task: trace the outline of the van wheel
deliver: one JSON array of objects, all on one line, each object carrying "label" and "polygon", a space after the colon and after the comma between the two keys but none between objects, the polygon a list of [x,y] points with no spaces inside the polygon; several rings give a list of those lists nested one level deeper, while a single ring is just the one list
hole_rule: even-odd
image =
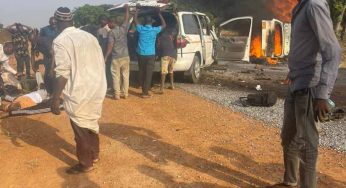
[{"label": "van wheel", "polygon": [[189,80],[191,82],[195,84],[198,83],[199,80],[201,75],[201,64],[200,59],[197,54],[196,56],[195,54],[194,60],[193,58],[193,62],[190,69]]}]

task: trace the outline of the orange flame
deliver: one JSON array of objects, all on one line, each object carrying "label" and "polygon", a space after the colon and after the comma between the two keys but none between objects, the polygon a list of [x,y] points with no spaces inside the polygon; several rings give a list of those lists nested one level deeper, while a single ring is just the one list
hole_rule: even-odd
[{"label": "orange flame", "polygon": [[281,32],[282,32],[280,27],[278,26],[275,27],[274,40],[274,55],[277,56],[281,56],[282,54],[282,37]]},{"label": "orange flame", "polygon": [[292,14],[291,13],[298,1],[296,0],[284,0],[286,1],[280,0],[269,0],[269,2],[267,4],[267,9],[273,13],[275,17],[284,22],[290,22]]},{"label": "orange flame", "polygon": [[278,62],[278,60],[270,58],[266,58],[267,63],[271,65],[276,65]]},{"label": "orange flame", "polygon": [[251,56],[258,58],[263,57],[263,55],[261,47],[261,39],[260,35],[255,36],[253,39],[252,39],[250,51]]}]

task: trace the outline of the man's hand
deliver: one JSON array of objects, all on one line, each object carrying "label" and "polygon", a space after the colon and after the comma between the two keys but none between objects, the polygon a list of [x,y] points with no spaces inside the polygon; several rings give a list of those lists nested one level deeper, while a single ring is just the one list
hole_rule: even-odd
[{"label": "man's hand", "polygon": [[329,111],[327,103],[327,100],[321,99],[315,99],[314,104],[315,119],[316,123],[317,121],[324,122],[326,118],[326,115]]},{"label": "man's hand", "polygon": [[287,75],[283,83],[286,85],[291,85],[292,84],[292,80],[290,79],[288,75]]},{"label": "man's hand", "polygon": [[155,13],[159,15],[161,12],[160,8],[158,7],[156,8],[155,9]]},{"label": "man's hand", "polygon": [[60,98],[53,98],[51,104],[51,109],[52,113],[56,115],[60,115],[61,111],[60,113]]}]

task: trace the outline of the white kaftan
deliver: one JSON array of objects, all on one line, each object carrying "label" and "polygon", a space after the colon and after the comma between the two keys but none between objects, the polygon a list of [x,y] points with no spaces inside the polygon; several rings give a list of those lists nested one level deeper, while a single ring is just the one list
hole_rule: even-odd
[{"label": "white kaftan", "polygon": [[90,129],[96,133],[99,133],[99,126],[98,121],[101,116],[102,106],[106,93],[107,85],[106,87],[105,64],[102,51],[96,38],[90,34],[74,27],[67,27],[53,42],[53,47],[56,66],[55,70],[57,78],[61,76],[68,80],[63,92],[64,100],[64,106],[65,110],[71,119],[77,126]]}]

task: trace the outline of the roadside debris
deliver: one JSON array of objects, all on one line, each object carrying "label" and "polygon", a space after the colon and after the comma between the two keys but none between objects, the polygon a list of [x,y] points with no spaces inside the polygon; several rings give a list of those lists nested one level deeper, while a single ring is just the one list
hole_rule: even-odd
[{"label": "roadside debris", "polygon": [[258,85],[254,88],[258,91],[261,91],[262,90],[261,85]]}]

